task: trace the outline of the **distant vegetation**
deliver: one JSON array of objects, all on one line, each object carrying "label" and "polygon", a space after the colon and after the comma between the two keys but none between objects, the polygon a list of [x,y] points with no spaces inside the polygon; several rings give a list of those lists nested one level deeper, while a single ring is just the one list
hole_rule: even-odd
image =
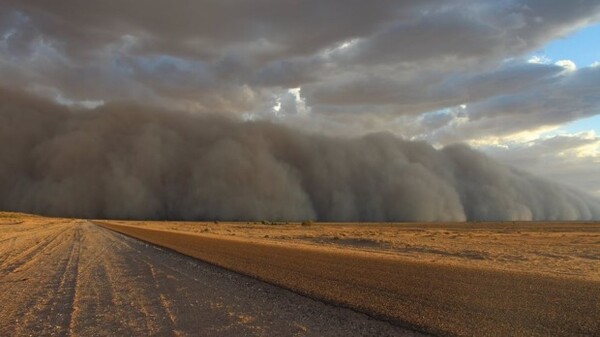
[{"label": "distant vegetation", "polygon": [[18,218],[29,217],[33,217],[37,215],[25,214],[27,213],[8,212],[0,212],[0,218]]}]

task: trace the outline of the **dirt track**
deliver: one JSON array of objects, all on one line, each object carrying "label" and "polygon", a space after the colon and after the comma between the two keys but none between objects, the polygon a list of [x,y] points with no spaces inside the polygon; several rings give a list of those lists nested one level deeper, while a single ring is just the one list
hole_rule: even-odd
[{"label": "dirt track", "polygon": [[600,336],[600,286],[599,282],[514,272],[508,272],[415,262],[364,253],[331,251],[326,249],[289,247],[264,243],[123,226],[103,224],[113,229],[178,251],[242,273],[254,276],[310,296],[350,307],[428,332],[441,335],[480,336]]},{"label": "dirt track", "polygon": [[324,304],[271,285],[165,250],[99,227],[85,221],[34,218],[0,221],[0,336],[351,336],[416,336],[420,335],[353,311]]}]

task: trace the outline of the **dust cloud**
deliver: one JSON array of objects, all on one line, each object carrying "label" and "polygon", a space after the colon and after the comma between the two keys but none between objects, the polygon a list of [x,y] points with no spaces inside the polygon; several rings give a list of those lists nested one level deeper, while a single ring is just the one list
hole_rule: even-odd
[{"label": "dust cloud", "polygon": [[109,104],[93,110],[70,109],[23,93],[2,89],[0,93],[0,209],[60,216],[91,218],[217,220],[240,220],[403,221],[528,220],[579,220],[600,219],[600,202],[584,193],[501,164],[463,145],[452,145],[439,150],[423,142],[410,142],[388,134],[373,134],[358,138],[346,139],[310,134],[269,122],[244,122],[223,117],[167,111],[130,104]]}]

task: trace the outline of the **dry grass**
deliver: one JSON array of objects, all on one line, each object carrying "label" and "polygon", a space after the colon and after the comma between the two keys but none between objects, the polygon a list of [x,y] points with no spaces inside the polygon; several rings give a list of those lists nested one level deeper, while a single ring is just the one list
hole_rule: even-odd
[{"label": "dry grass", "polygon": [[410,259],[446,264],[531,272],[594,280],[600,280],[600,223],[594,222],[520,222],[419,224],[415,223],[381,224],[301,223],[278,224],[278,225],[245,222],[231,223],[222,222],[218,224],[199,222],[134,222],[123,222],[150,228],[164,229],[216,236],[233,236],[250,240],[267,240],[272,243],[291,245],[325,246],[335,249],[344,249],[374,252]]}]

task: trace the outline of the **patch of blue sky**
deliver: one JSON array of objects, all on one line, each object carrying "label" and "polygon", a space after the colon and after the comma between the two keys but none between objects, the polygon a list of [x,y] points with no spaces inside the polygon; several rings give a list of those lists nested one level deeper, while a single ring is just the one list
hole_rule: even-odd
[{"label": "patch of blue sky", "polygon": [[560,133],[567,133],[571,134],[590,131],[593,130],[600,136],[600,115],[596,115],[594,116],[578,120],[563,125],[555,132]]},{"label": "patch of blue sky", "polygon": [[581,29],[567,36],[552,41],[542,48],[531,55],[545,57],[554,62],[561,60],[571,60],[579,67],[586,67],[596,62],[600,62],[600,23],[596,23]]}]

